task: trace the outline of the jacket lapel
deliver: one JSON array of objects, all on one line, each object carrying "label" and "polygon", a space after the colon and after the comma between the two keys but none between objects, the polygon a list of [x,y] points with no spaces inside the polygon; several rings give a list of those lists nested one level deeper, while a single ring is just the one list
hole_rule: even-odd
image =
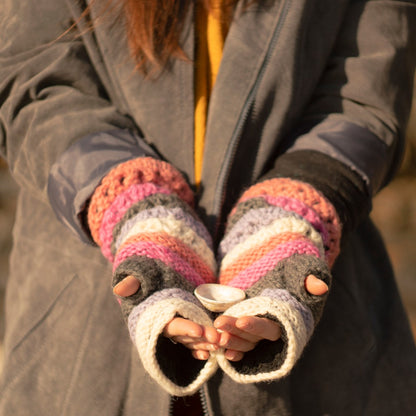
[{"label": "jacket lapel", "polygon": [[281,20],[281,10],[282,5],[280,1],[266,2],[250,6],[247,10],[243,10],[240,3],[235,13],[235,18],[226,39],[222,61],[210,101],[205,147],[202,180],[203,187],[201,197],[201,205],[207,208],[207,214],[218,215],[221,204],[223,186],[232,157],[235,151],[234,147],[238,142],[238,132],[248,114],[257,83],[267,59],[267,55]]},{"label": "jacket lapel", "polygon": [[[193,183],[194,172],[193,151],[194,79],[192,63],[174,59],[172,66],[155,79],[145,79],[134,71],[134,63],[130,57],[125,36],[123,22],[119,20],[115,22],[105,23],[96,27],[95,32],[99,46],[102,51],[102,59],[111,79],[112,101],[123,111],[130,115],[141,130],[148,143],[156,148],[160,153],[162,157],[181,169]],[[187,17],[186,30],[183,34],[182,45],[187,56],[192,60],[194,56],[194,41],[193,12],[192,7]]]}]

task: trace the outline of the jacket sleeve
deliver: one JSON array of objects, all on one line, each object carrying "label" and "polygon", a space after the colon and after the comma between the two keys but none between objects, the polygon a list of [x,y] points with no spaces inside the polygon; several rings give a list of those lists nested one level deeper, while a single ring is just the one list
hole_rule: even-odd
[{"label": "jacket sleeve", "polygon": [[[310,102],[299,123],[300,132],[290,139],[285,153],[275,161],[274,169],[268,176],[281,175],[294,177],[312,183],[330,197],[339,209],[344,224],[351,228],[370,211],[372,196],[389,182],[398,169],[404,149],[405,133],[411,105],[416,59],[416,5],[414,1],[386,1],[372,0],[349,2],[344,19],[327,62],[325,70],[321,75]],[[342,197],[336,193],[340,186],[346,187]],[[307,169],[314,159],[314,169]],[[317,173],[316,166],[322,166],[323,170]]]},{"label": "jacket sleeve", "polygon": [[286,376],[296,363],[311,336],[324,308],[326,297],[311,296],[304,288],[304,280],[311,273],[331,285],[330,269],[341,247],[341,240],[370,212],[372,195],[388,182],[397,169],[403,148],[405,127],[410,108],[415,64],[416,12],[415,2],[375,1],[350,2],[345,18],[326,68],[300,123],[300,133],[293,135],[288,144],[286,151],[277,158],[272,169],[244,193],[229,216],[225,236],[220,245],[221,266],[219,279],[222,283],[246,289],[248,299],[230,308],[225,314],[237,317],[247,315],[265,316],[278,322],[282,329],[282,337],[278,342],[263,341],[238,363],[229,362],[219,353],[218,364],[237,382],[244,383],[268,381]]},{"label": "jacket sleeve", "polygon": [[[7,160],[14,177],[21,187],[49,203],[47,192],[49,176],[52,171],[52,181],[61,181],[65,185],[59,189],[52,183],[50,187],[52,203],[60,219],[64,221],[87,242],[88,237],[84,234],[77,218],[87,194],[91,192],[111,165],[130,158],[153,153],[146,145],[137,126],[113,104],[107,87],[109,83],[102,66],[94,65],[80,33],[81,27],[71,26],[73,17],[65,1],[46,1],[6,0],[0,10],[0,137],[2,154]],[[101,141],[106,149],[97,159],[96,141]],[[72,158],[63,155],[72,145]],[[63,206],[69,213],[58,212]],[[89,149],[90,154],[85,157],[85,149]],[[66,174],[71,180],[61,180]],[[83,144],[74,145],[84,138]],[[82,26],[82,19],[77,24]]]}]

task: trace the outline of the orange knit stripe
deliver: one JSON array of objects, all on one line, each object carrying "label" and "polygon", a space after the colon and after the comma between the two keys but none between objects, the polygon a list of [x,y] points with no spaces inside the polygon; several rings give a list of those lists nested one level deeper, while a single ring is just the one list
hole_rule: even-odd
[{"label": "orange knit stripe", "polygon": [[281,244],[296,240],[310,242],[308,238],[299,233],[289,232],[283,232],[285,233],[278,234],[272,237],[260,245],[254,246],[247,250],[239,256],[237,260],[224,270],[221,270],[220,277],[221,275],[221,284],[228,284],[235,276],[261,258]]},{"label": "orange knit stripe", "polygon": [[163,246],[168,248],[180,256],[185,261],[202,277],[207,281],[215,281],[216,279],[213,272],[210,268],[194,250],[176,238],[166,233],[155,232],[155,233],[150,232],[148,233],[141,233],[133,236],[128,239],[119,247],[118,252],[120,252],[127,246],[139,242],[148,242]]}]

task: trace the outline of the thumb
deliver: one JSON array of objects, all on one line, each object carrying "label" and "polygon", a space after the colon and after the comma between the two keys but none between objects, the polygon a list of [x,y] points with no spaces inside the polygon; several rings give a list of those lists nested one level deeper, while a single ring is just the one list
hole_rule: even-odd
[{"label": "thumb", "polygon": [[327,284],[315,276],[311,274],[305,278],[305,287],[306,289],[310,294],[319,296],[323,295],[328,292],[329,289]]}]

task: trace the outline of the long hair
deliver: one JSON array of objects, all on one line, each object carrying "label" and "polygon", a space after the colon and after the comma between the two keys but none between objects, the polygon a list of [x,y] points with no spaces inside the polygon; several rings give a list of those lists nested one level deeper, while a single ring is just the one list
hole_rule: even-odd
[{"label": "long hair", "polygon": [[[202,5],[208,9],[212,8],[211,0],[122,0],[126,24],[126,29],[129,46],[131,54],[136,64],[136,70],[146,75],[155,70],[157,71],[166,67],[172,58],[187,60],[188,58],[181,47],[180,42],[180,38],[186,17],[192,3],[199,1]],[[230,11],[238,1],[238,0],[223,0]]]}]

